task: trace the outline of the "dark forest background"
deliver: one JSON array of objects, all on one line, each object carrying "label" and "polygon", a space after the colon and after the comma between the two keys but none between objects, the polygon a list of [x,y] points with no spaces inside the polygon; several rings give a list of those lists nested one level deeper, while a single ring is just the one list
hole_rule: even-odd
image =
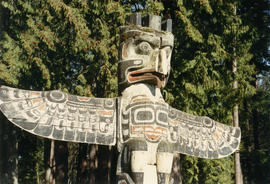
[{"label": "dark forest background", "polygon": [[[72,94],[99,97],[117,97],[117,73],[119,34],[119,27],[125,24],[125,18],[133,12],[139,12],[144,15],[149,14],[160,15],[173,20],[173,33],[175,37],[175,45],[171,63],[172,69],[168,85],[162,92],[167,102],[174,107],[183,111],[197,115],[208,116],[222,123],[232,125],[234,108],[238,107],[239,122],[242,132],[242,140],[239,152],[240,153],[243,183],[248,184],[263,184],[270,183],[270,62],[269,53],[269,0],[148,0],[144,1],[124,0],[45,0],[0,0],[0,84],[24,89],[41,90],[49,90],[58,89]],[[118,153],[115,147],[111,147],[53,141],[37,137],[21,130],[9,123],[4,116],[0,113],[0,184],[39,184],[43,183],[54,184],[72,184],[115,183],[116,162]],[[175,183],[192,184],[229,184],[235,182],[234,156],[216,160],[200,159],[183,155],[175,155],[172,173]],[[232,85],[237,82],[237,87]]]}]

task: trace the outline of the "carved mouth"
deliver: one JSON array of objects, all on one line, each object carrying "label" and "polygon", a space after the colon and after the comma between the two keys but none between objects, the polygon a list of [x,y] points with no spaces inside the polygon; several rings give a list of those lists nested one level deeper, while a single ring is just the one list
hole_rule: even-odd
[{"label": "carved mouth", "polygon": [[163,74],[157,72],[153,70],[136,70],[138,71],[130,72],[128,75],[128,79],[130,83],[136,83],[134,82],[144,81],[148,83],[157,85],[158,88],[161,88],[163,83],[164,83],[165,79],[166,76]]},{"label": "carved mouth", "polygon": [[147,125],[149,126],[141,125],[133,125],[132,128],[132,133],[137,134],[144,134],[147,139],[151,141],[156,141],[162,136],[167,137],[168,135],[167,129],[163,127],[157,126]]}]

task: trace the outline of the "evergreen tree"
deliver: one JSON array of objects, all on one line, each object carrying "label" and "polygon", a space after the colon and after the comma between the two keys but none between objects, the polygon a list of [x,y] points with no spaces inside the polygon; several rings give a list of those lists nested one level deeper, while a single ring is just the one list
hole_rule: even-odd
[{"label": "evergreen tree", "polygon": [[[252,43],[251,39],[247,38],[248,26],[242,22],[242,17],[234,15],[234,8],[237,2],[225,1],[170,1],[172,5],[168,6],[167,11],[174,20],[174,27],[175,43],[174,54],[172,62],[172,73],[168,88],[163,92],[170,98],[174,106],[184,111],[198,115],[205,115],[224,123],[231,124],[232,120],[232,111],[234,104],[241,104],[244,98],[248,97],[254,93],[253,81],[254,69],[250,61],[252,57],[250,50]],[[230,157],[225,159],[216,161],[202,160],[185,156],[182,160],[183,179],[184,183],[233,183],[233,161]],[[232,63],[234,58],[238,61],[238,73],[233,75],[232,68]],[[238,90],[232,90],[232,84],[234,80],[238,80]]]},{"label": "evergreen tree", "polygon": [[[21,1],[12,2],[3,0],[0,7],[5,10],[5,19],[1,42],[1,63],[0,67],[1,73],[1,79],[7,84],[21,88],[27,89],[40,90],[58,89],[75,94],[90,96],[105,97],[112,97],[117,95],[117,47],[119,26],[124,24],[124,8],[118,2],[110,1],[61,1],[39,1],[37,0],[29,2]],[[54,157],[47,157],[47,158],[55,159],[56,167],[58,162],[57,157],[58,152],[55,152]],[[51,147],[44,153],[51,155]],[[57,149],[57,141],[54,148]],[[55,174],[60,173],[57,169]]]}]

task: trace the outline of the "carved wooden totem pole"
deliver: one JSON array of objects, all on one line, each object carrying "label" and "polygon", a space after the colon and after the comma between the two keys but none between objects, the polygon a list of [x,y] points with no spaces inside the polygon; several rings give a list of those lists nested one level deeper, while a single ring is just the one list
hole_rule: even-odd
[{"label": "carved wooden totem pole", "polygon": [[167,184],[171,182],[170,177],[174,152],[180,153],[202,158],[212,159],[225,157],[231,154],[238,148],[240,141],[240,129],[219,123],[207,117],[200,117],[185,113],[169,106],[163,99],[160,89],[166,86],[170,71],[170,62],[174,39],[171,30],[172,23],[170,19],[162,21],[160,16],[150,15],[142,19],[140,14],[132,14],[129,19],[126,26],[121,27],[121,41],[119,49],[118,78],[120,96],[116,98],[93,98],[70,95],[59,91],[31,91],[12,88],[4,86],[0,86],[0,108],[10,121],[19,127],[31,133],[44,137],[57,140],[106,145],[113,145],[117,144],[119,155],[117,166],[117,184]]}]

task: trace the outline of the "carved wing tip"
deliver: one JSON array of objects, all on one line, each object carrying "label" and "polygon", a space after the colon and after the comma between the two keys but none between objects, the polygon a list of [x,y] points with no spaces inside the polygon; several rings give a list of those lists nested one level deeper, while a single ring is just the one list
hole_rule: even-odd
[{"label": "carved wing tip", "polygon": [[11,90],[9,89],[14,89],[16,88],[8,87],[10,86],[0,85],[0,90],[6,89]]},{"label": "carved wing tip", "polygon": [[228,156],[232,154],[238,150],[239,150],[239,148],[241,140],[241,131],[239,127],[230,127],[232,131],[232,128],[234,131],[229,135],[227,136],[230,136],[230,141],[228,141],[228,142],[224,144],[225,145],[218,150],[219,153],[218,158],[223,158]]},{"label": "carved wing tip", "polygon": [[5,93],[7,92],[5,92],[7,87],[3,85],[0,85],[0,104],[2,104],[3,103],[6,96]]},{"label": "carved wing tip", "polygon": [[239,139],[241,139],[241,131],[240,127],[235,127],[235,134],[233,136]]}]

